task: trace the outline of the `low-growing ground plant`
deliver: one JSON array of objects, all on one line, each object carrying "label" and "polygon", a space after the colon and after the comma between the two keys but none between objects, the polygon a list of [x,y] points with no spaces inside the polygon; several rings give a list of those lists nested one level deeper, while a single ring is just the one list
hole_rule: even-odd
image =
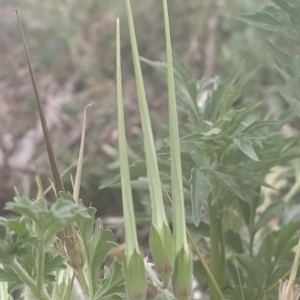
[{"label": "low-growing ground plant", "polygon": [[[116,65],[118,128],[120,174],[99,188],[121,186],[126,247],[122,263],[116,259],[109,265],[104,264],[106,256],[115,245],[112,241],[112,232],[104,228],[100,220],[95,218],[95,209],[84,205],[79,197],[84,149],[87,110],[84,111],[81,142],[72,193],[65,190],[57,164],[48,129],[22,26],[17,12],[21,33],[37,104],[53,178],[50,188],[56,194],[56,201],[50,206],[46,199],[48,190],[44,190],[37,175],[38,194],[34,200],[20,196],[17,190],[15,200],[5,207],[19,217],[0,219],[0,299],[10,300],[15,298],[14,292],[19,291],[21,299],[61,300],[80,299],[98,300],[132,299],[181,300],[200,299],[196,292],[201,293],[201,299],[222,300],[273,300],[296,300],[300,297],[299,288],[296,284],[300,250],[297,233],[300,229],[300,217],[291,217],[286,211],[295,205],[292,201],[299,190],[299,177],[297,172],[295,184],[286,195],[281,195],[275,181],[267,182],[266,178],[270,173],[280,177],[292,163],[299,160],[299,133],[286,137],[281,131],[296,114],[300,117],[299,95],[300,67],[299,59],[280,50],[266,38],[265,30],[284,35],[290,41],[299,46],[299,25],[300,3],[294,0],[285,1],[273,0],[274,5],[255,15],[238,17],[264,30],[257,32],[258,37],[276,59],[279,71],[287,82],[287,87],[278,89],[291,107],[274,118],[266,116],[260,102],[250,103],[243,100],[242,91],[244,84],[255,75],[256,69],[244,76],[242,62],[226,81],[217,77],[194,80],[186,68],[173,58],[167,0],[163,0],[167,63],[153,62],[139,57],[130,1],[125,0],[142,128],[144,138],[142,146],[146,160],[138,161],[129,166],[122,96],[120,20],[116,19]],[[161,148],[155,149],[151,123],[142,74],[141,61],[151,65],[166,77],[169,99],[169,135]],[[138,242],[132,194],[132,188],[149,190],[152,221],[148,226],[152,260],[145,256]],[[188,119],[185,123],[179,122],[178,111]],[[150,297],[147,292],[150,287],[154,288],[155,296]],[[269,191],[276,191],[271,197]]]}]

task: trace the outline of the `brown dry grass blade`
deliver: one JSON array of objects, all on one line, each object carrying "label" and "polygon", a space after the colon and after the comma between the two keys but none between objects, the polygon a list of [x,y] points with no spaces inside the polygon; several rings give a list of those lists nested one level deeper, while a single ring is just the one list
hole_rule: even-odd
[{"label": "brown dry grass blade", "polygon": [[36,99],[41,123],[45,142],[52,173],[56,192],[64,191],[63,183],[62,182],[58,168],[53,148],[51,142],[48,128],[43,108],[39,94],[35,77],[33,70],[31,61],[23,29],[19,16],[17,8],[15,10],[20,30],[25,53],[33,86]]}]

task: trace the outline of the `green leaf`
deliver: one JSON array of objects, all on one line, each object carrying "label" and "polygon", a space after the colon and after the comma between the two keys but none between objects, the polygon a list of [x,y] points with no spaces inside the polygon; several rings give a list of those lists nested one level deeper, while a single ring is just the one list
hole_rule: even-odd
[{"label": "green leaf", "polygon": [[281,91],[283,90],[277,89],[285,100],[286,100],[289,105],[294,113],[300,118],[300,102],[297,100],[290,97],[283,92]]},{"label": "green leaf", "polygon": [[276,47],[275,45],[265,38],[261,32],[256,32],[257,35],[260,40],[268,50],[271,54],[277,61],[279,64],[287,70],[293,70],[294,68],[294,61],[293,57]]},{"label": "green leaf", "polygon": [[236,259],[246,272],[248,276],[247,275],[248,284],[250,284],[254,286],[254,287],[261,288],[262,286],[262,281],[261,281],[263,274],[261,268],[261,264],[257,258],[255,257],[250,257],[249,255],[245,254],[236,254]]},{"label": "green leaf", "polygon": [[[99,276],[99,270],[108,252],[114,245],[110,240],[112,236],[112,232],[109,230],[103,229],[100,219],[97,219],[93,228],[94,219],[92,218],[90,219],[82,220],[78,222],[78,226],[80,231],[84,246],[87,257],[87,264],[90,274],[92,287],[93,295],[95,295],[97,288],[97,283]],[[92,216],[96,211],[92,209],[88,211]]]},{"label": "green leaf", "polygon": [[6,266],[5,266],[1,268],[0,269],[0,282],[6,282],[9,284],[8,287],[8,293],[11,294],[17,289],[21,287],[23,284],[19,277],[17,275],[10,267]]},{"label": "green leaf", "polygon": [[238,198],[237,202],[240,213],[241,214],[246,225],[249,225],[250,221],[251,210],[250,207],[249,203],[239,198]]},{"label": "green leaf", "polygon": [[6,204],[6,209],[11,210],[24,216],[25,216],[34,222],[37,226],[39,230],[39,234],[43,236],[45,243],[46,243],[59,231],[72,222],[77,221],[83,218],[90,218],[84,206],[76,204],[68,199],[60,198],[52,205],[50,209],[49,209],[44,205],[44,201],[32,201],[26,198],[22,198],[14,197],[15,202],[10,202]]},{"label": "green leaf", "polygon": [[234,252],[242,254],[244,252],[243,249],[242,240],[239,234],[230,229],[228,229],[225,233],[225,239],[227,246],[229,246]]},{"label": "green leaf", "polygon": [[245,200],[245,199],[241,193],[239,187],[230,175],[224,173],[218,172],[215,171],[215,170],[207,168],[206,168],[202,170],[208,173],[218,182],[224,187],[229,190],[240,199]]},{"label": "green leaf", "polygon": [[125,293],[124,281],[122,269],[122,265],[119,262],[115,261],[110,267],[105,269],[105,272],[104,277],[100,282],[97,288],[97,292],[96,292],[94,300],[113,300],[122,299],[126,296]]},{"label": "green leaf", "polygon": [[277,27],[281,25],[281,24],[278,19],[274,18],[273,16],[268,13],[266,13],[266,8],[265,11],[255,13],[254,15],[241,15],[237,17],[236,18],[249,24],[253,26],[272,31],[275,31]]},{"label": "green leaf", "polygon": [[46,253],[44,261],[44,275],[46,279],[50,282],[56,281],[56,278],[53,273],[56,271],[62,270],[66,268],[66,261],[64,257],[60,255],[51,255],[50,253]]},{"label": "green leaf", "polygon": [[291,268],[291,265],[285,266],[278,265],[273,272],[268,281],[268,285],[271,286],[273,286],[277,285],[279,280],[286,277],[286,274],[288,274]]},{"label": "green leaf", "polygon": [[23,219],[6,219],[6,223],[9,229],[19,234],[25,234],[27,231],[28,233],[27,222]]},{"label": "green leaf", "polygon": [[251,141],[247,140],[249,139],[241,138],[237,138],[239,139],[234,139],[234,144],[245,154],[250,158],[255,161],[259,161],[259,159],[256,154],[256,153],[253,148]]},{"label": "green leaf", "polygon": [[201,211],[203,203],[208,197],[212,189],[212,187],[209,180],[199,168],[193,168],[190,181],[191,185],[191,189],[192,207],[194,224],[197,226],[200,224],[200,219]]},{"label": "green leaf", "polygon": [[295,234],[299,229],[300,231],[300,220],[298,221],[297,221],[289,223],[280,229],[280,233],[279,234],[275,251],[275,260],[276,260],[285,253],[290,250],[288,246],[289,246],[288,242]]},{"label": "green leaf", "polygon": [[263,239],[262,244],[259,251],[258,256],[260,258],[264,265],[264,273],[265,271],[267,277],[269,277],[273,271],[273,263],[272,265],[273,257],[275,240],[273,235],[272,234],[269,234]]},{"label": "green leaf", "polygon": [[300,10],[300,6],[298,2],[290,3],[287,2],[289,1],[276,0],[272,0],[272,2],[273,2],[289,15],[291,21],[295,23],[296,27],[298,30],[299,31],[300,20],[299,18]]},{"label": "green leaf", "polygon": [[50,209],[44,216],[44,222],[42,227],[39,227],[44,234],[43,235],[46,244],[55,234],[68,225],[72,223],[80,220],[86,218],[90,218],[90,217],[85,206],[77,204],[68,200],[60,198],[54,203]]},{"label": "green leaf", "polygon": [[279,215],[281,215],[285,205],[283,202],[279,201],[271,204],[265,209],[258,220],[254,226],[254,230],[255,232],[259,230],[261,228],[268,224],[271,220]]},{"label": "green leaf", "polygon": [[[260,12],[258,12],[254,15],[241,15],[236,18],[251,25],[255,27],[273,32],[285,38],[291,39],[294,43],[299,43],[299,14],[300,10],[297,0],[292,3],[290,0],[288,5],[286,1],[276,0],[272,1],[282,8],[280,10],[274,6],[269,6],[265,8]],[[289,15],[290,19],[289,21],[287,17],[287,13]]]},{"label": "green leaf", "polygon": [[250,183],[254,185],[264,186],[269,188],[271,189],[275,189],[271,185],[266,182],[263,178],[259,176],[259,174],[254,172],[250,169],[247,169],[240,166],[234,167],[236,166],[226,165],[220,165],[218,169],[223,172],[230,175],[235,179],[238,180],[246,180]]}]

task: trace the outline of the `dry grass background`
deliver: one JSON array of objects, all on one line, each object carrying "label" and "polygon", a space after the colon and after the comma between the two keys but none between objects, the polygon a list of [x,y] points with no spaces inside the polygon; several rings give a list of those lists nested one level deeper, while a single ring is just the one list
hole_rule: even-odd
[{"label": "dry grass background", "polygon": [[[139,120],[132,66],[131,52],[124,3],[120,1],[96,0],[71,0],[42,2],[37,0],[0,0],[0,184],[0,206],[2,211],[5,202],[11,200],[14,194],[13,185],[17,186],[21,194],[34,197],[35,193],[34,175],[38,171],[45,186],[49,184],[49,169],[41,130],[36,111],[35,101],[15,16],[14,8],[18,7],[24,27],[40,91],[45,107],[46,115],[61,171],[65,169],[75,161],[78,152],[83,108],[90,103],[94,104],[88,113],[87,135],[84,170],[81,197],[88,202],[93,202],[101,216],[119,215],[121,206],[118,190],[97,190],[100,183],[118,172],[117,149],[115,82],[115,20],[118,14],[121,18],[123,67],[124,77],[124,96],[128,139],[130,143],[130,160],[136,160],[144,155],[139,143],[142,139]],[[190,68],[195,77],[212,76],[217,72],[225,74],[233,69],[234,62],[227,63],[233,58],[238,59],[238,55],[243,56],[243,49],[230,49],[237,37],[230,31],[236,27],[232,19],[237,13],[258,9],[258,1],[241,1],[181,0],[173,0],[170,10],[171,25],[175,52]],[[144,0],[132,0],[141,55],[149,59],[163,61],[165,55],[162,10],[160,1]],[[152,114],[154,130],[159,145],[164,132],[162,125],[166,123],[166,93],[165,84],[152,68],[144,65],[144,72],[149,105]],[[65,177],[66,185],[70,187],[70,178],[68,173]]]}]

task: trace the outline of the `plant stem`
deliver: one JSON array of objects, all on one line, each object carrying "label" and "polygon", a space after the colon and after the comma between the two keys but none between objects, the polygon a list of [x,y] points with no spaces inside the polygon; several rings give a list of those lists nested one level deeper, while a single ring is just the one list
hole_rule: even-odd
[{"label": "plant stem", "polygon": [[[211,196],[208,200],[209,222],[210,246],[210,250],[211,268],[213,275],[216,280],[217,284],[220,285],[221,281],[221,260],[219,248],[219,235],[217,210],[217,206],[215,204],[211,204],[213,200]],[[211,285],[212,299],[220,299],[213,285]]]},{"label": "plant stem", "polygon": [[39,242],[38,251],[37,268],[37,291],[39,294],[42,290],[43,292],[44,276],[44,245],[43,241],[41,241]]},{"label": "plant stem", "polygon": [[222,286],[225,284],[226,265],[225,252],[225,244],[223,227],[222,220],[222,216],[218,213],[217,217],[217,221],[219,238],[219,247],[220,253],[219,251],[220,262],[219,266],[220,280],[219,285]]},{"label": "plant stem", "polygon": [[249,253],[251,257],[253,255],[253,251],[254,237],[255,234],[252,228],[254,226],[251,226],[250,234],[249,249]]},{"label": "plant stem", "polygon": [[89,300],[93,300],[94,298],[93,280],[92,271],[90,266],[89,265],[89,261],[87,265],[88,280],[89,284],[88,285],[88,294]]},{"label": "plant stem", "polygon": [[202,255],[195,242],[191,234],[188,229],[187,227],[186,229],[187,235],[193,247],[193,248],[197,255],[208,277],[210,281],[211,286],[212,286],[219,298],[220,299],[225,300],[225,299],[221,291],[219,286],[214,277],[210,269]]},{"label": "plant stem", "polygon": [[45,292],[45,290],[38,291],[36,283],[34,281],[19,263],[17,260],[13,260],[15,261],[11,264],[10,265],[13,270],[16,274],[22,281],[26,285],[30,288],[33,294],[40,300],[51,300],[50,296]]},{"label": "plant stem", "polygon": [[83,289],[86,295],[90,294],[89,293],[89,287],[87,283],[85,273],[83,268],[78,269],[80,270],[76,270],[77,275],[80,282],[81,286]]}]

